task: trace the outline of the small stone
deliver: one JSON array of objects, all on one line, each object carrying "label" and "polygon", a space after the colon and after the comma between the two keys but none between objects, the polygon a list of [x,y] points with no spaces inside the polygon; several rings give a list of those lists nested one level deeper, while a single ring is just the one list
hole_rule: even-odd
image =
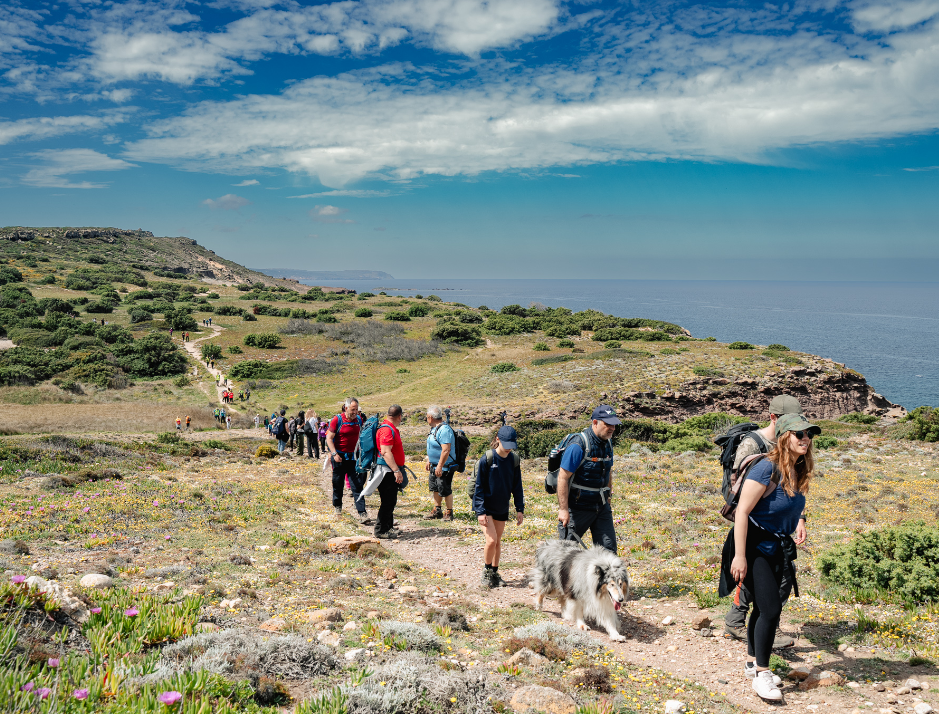
[{"label": "small stone", "polygon": [[728,684],[728,680],[724,679],[718,679],[717,682],[724,685]]},{"label": "small stone", "polygon": [[906,686],[902,686],[894,689],[894,694],[900,696],[907,695],[911,693],[911,689]]},{"label": "small stone", "polygon": [[698,630],[700,637],[713,637],[713,630],[709,628],[705,627]]},{"label": "small stone", "polygon": [[669,645],[671,646],[666,647],[666,652],[676,652],[678,649],[678,647],[674,645]]},{"label": "small stone", "polygon": [[921,690],[926,691],[930,689],[930,685],[928,681],[924,680],[920,682],[920,686]]},{"label": "small stone", "polygon": [[914,714],[929,714],[933,712],[933,708],[929,703],[925,702],[920,702],[913,707]]},{"label": "small stone", "polygon": [[817,673],[812,673],[798,686],[803,691],[815,689],[820,687],[837,686],[843,685],[845,681],[844,677],[834,672],[828,670]]},{"label": "small stone", "polygon": [[673,617],[671,616],[666,616],[661,622],[662,625],[667,626],[671,625],[673,621]]},{"label": "small stone", "polygon": [[365,651],[365,648],[355,648],[349,650],[344,653],[344,658],[349,661],[355,660],[358,656],[360,654]]},{"label": "small stone", "polygon": [[880,692],[884,692],[886,689],[885,685],[879,682],[875,684],[874,683],[873,687],[875,691]]},{"label": "small stone", "polygon": [[704,614],[699,614],[692,618],[691,624],[691,628],[695,630],[699,630],[710,627],[711,621],[708,615]]},{"label": "small stone", "polygon": [[322,644],[333,647],[339,646],[340,638],[339,634],[328,630],[322,630],[317,636],[318,641]]},{"label": "small stone", "polygon": [[395,570],[389,567],[384,569],[382,576],[385,580],[393,580],[397,579],[397,574]]},{"label": "small stone", "polygon": [[858,689],[860,688],[860,684],[852,681],[847,683],[847,686],[853,689]]},{"label": "small stone", "polygon": [[418,588],[412,585],[403,585],[398,588],[398,592],[406,596],[415,596],[418,592]]},{"label": "small stone", "polygon": [[891,694],[886,697],[885,701],[889,704],[895,704],[898,700],[896,695],[892,694]]},{"label": "small stone", "polygon": [[271,618],[262,623],[258,626],[260,630],[271,632],[279,632],[283,630],[287,627],[287,622],[282,618],[274,617],[276,618]]},{"label": "small stone", "polygon": [[548,662],[547,658],[534,652],[530,649],[526,647],[521,649],[514,653],[507,663],[511,665],[526,665],[528,666],[544,664]]},{"label": "small stone", "polygon": [[332,607],[314,611],[306,615],[307,621],[314,624],[322,622],[340,622],[344,619],[341,609]]},{"label": "small stone", "polygon": [[792,668],[787,675],[788,678],[793,680],[800,681],[807,679],[812,673],[812,669],[809,665],[801,664],[803,665],[798,665]]},{"label": "small stone", "polygon": [[222,609],[233,609],[244,601],[240,598],[235,598],[231,599],[223,599],[218,606]]},{"label": "small stone", "polygon": [[838,646],[838,651],[840,652],[844,652],[848,649],[848,645],[844,643],[843,643]]},{"label": "small stone", "polygon": [[83,587],[97,589],[106,589],[113,586],[113,579],[109,576],[97,573],[88,573],[82,577],[79,584]]},{"label": "small stone", "polygon": [[904,685],[912,690],[920,689],[921,685],[919,681],[913,678],[909,678],[905,681]]},{"label": "small stone", "polygon": [[685,705],[682,701],[676,700],[667,700],[665,703],[664,710],[665,714],[678,714],[685,710]]},{"label": "small stone", "polygon": [[347,551],[355,554],[364,543],[371,543],[381,545],[380,541],[377,538],[364,536],[342,536],[329,539],[327,542],[327,549],[332,552]]},{"label": "small stone", "polygon": [[354,630],[358,628],[358,623],[354,621],[349,621],[342,627],[343,631],[350,631]]},{"label": "small stone", "polygon": [[535,685],[529,685],[516,690],[511,698],[510,705],[515,714],[526,714],[530,712],[543,712],[547,714],[574,714],[577,708],[576,701],[569,695],[552,688]]},{"label": "small stone", "polygon": [[370,620],[378,619],[380,615],[381,614],[377,611],[371,610],[373,611],[368,611],[366,614],[366,618]]}]

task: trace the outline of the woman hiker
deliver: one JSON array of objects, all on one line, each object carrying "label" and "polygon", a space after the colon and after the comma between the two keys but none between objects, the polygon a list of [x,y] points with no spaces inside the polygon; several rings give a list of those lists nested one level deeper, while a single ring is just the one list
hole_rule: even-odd
[{"label": "woman hiker", "polygon": [[499,429],[494,445],[477,463],[473,508],[484,531],[486,539],[484,553],[485,565],[481,580],[482,588],[504,587],[505,583],[498,572],[501,550],[501,540],[509,514],[510,496],[514,501],[517,525],[521,525],[524,518],[524,499],[519,455],[515,453],[517,433],[513,427],[505,425]]},{"label": "woman hiker", "polygon": [[795,577],[796,545],[806,541],[805,514],[806,496],[814,469],[812,439],[822,431],[819,427],[810,423],[800,414],[785,414],[777,420],[775,428],[777,443],[768,454],[754,456],[741,486],[732,529],[724,545],[719,593],[723,597],[733,592],[736,583],[743,583],[752,595],[753,607],[747,629],[748,655],[744,673],[753,680],[753,690],[766,701],[781,701],[780,680],[769,668],[769,660],[782,609],[781,585],[783,573],[788,571],[797,598],[799,593]]}]

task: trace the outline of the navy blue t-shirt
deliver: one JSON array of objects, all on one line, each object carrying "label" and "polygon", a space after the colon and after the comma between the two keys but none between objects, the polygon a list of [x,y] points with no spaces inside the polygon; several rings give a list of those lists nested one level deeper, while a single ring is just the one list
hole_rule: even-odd
[{"label": "navy blue t-shirt", "polygon": [[[798,493],[790,497],[781,485],[777,485],[768,495],[760,499],[750,513],[751,520],[762,528],[773,533],[789,535],[796,530],[800,516],[804,512],[806,501],[804,494]],[[747,480],[753,480],[765,487],[771,484],[774,463],[764,458],[747,473]],[[777,544],[774,540],[761,543],[760,550],[769,554],[774,553]]]}]

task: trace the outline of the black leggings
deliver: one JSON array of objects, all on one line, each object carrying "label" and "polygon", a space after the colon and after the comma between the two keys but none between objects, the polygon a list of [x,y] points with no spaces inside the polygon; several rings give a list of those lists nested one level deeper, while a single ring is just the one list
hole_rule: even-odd
[{"label": "black leggings", "polygon": [[780,595],[780,587],[782,571],[781,556],[777,546],[777,552],[771,557],[757,551],[748,553],[748,567],[744,585],[752,595],[753,608],[748,625],[748,654],[755,657],[757,667],[768,667],[776,630],[779,624],[782,607],[782,599]]}]

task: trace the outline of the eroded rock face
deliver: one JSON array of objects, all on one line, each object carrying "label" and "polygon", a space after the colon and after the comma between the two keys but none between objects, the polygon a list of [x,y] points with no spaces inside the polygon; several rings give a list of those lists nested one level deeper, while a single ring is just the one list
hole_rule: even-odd
[{"label": "eroded rock face", "polygon": [[83,602],[79,599],[69,590],[58,582],[46,580],[38,576],[31,576],[24,582],[28,586],[48,594],[59,606],[62,611],[77,622],[84,623],[91,614]]}]

